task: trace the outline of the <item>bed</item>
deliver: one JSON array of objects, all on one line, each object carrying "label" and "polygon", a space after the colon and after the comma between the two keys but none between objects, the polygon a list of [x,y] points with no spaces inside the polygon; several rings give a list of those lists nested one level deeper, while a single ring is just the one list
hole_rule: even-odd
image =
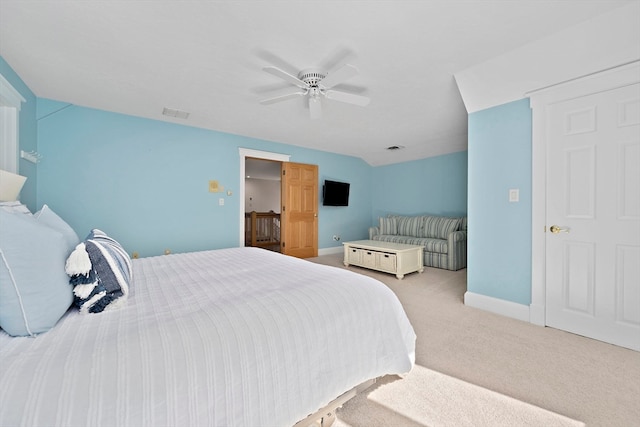
[{"label": "bed", "polygon": [[415,334],[398,299],[383,283],[356,273],[256,248],[232,248],[136,259],[132,263],[133,273],[128,299],[121,308],[96,314],[83,314],[73,307],[50,330],[35,337],[12,337],[0,330],[0,425],[5,426],[292,426],[365,381],[389,374],[409,373],[414,363]]}]

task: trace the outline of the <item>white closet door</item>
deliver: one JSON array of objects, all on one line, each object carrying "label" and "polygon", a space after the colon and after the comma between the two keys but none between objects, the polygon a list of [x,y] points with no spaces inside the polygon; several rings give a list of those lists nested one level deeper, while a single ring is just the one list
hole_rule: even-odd
[{"label": "white closet door", "polygon": [[546,288],[546,325],[640,351],[640,84],[635,84],[550,105],[547,118],[547,139]]}]

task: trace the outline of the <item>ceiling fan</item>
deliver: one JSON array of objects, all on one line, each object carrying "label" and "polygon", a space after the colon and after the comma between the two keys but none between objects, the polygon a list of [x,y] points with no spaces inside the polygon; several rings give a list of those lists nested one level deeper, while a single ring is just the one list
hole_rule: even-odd
[{"label": "ceiling fan", "polygon": [[368,97],[334,89],[334,87],[355,76],[359,73],[358,69],[354,66],[346,64],[329,73],[320,69],[306,69],[301,71],[295,76],[275,66],[267,66],[263,68],[264,71],[282,79],[296,87],[296,89],[287,89],[276,96],[260,101],[261,104],[266,105],[300,97],[308,97],[308,102],[311,119],[319,119],[322,115],[321,97],[324,97],[328,99],[360,106],[365,106],[369,104],[370,100]]}]

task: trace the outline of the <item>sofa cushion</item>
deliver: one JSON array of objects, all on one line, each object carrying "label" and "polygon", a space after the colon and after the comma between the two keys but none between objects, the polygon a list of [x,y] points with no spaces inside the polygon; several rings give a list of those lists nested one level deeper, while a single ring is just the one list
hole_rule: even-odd
[{"label": "sofa cushion", "polygon": [[379,230],[380,234],[391,235],[397,235],[397,217],[379,217]]},{"label": "sofa cushion", "polygon": [[448,242],[447,240],[431,238],[422,238],[409,236],[393,235],[377,235],[373,236],[373,240],[380,241],[424,246],[426,252],[431,252],[444,254],[448,254]]},{"label": "sofa cushion", "polygon": [[432,216],[423,216],[424,225],[422,231],[422,233],[418,236],[428,238],[447,239],[450,233],[459,229],[461,221],[461,218],[452,218]]},{"label": "sofa cushion", "polygon": [[423,219],[419,216],[395,216],[397,220],[397,235],[416,237],[422,237]]}]

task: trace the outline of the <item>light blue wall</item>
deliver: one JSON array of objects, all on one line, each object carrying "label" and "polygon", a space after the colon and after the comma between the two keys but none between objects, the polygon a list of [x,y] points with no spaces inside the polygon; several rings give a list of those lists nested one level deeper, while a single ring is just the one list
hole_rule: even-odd
[{"label": "light blue wall", "polygon": [[[305,163],[319,164],[319,193],[320,218],[322,225],[319,229],[319,248],[342,247],[342,241],[359,240],[367,238],[371,209],[371,192],[372,170],[371,166],[359,158],[355,158],[317,151],[307,150],[307,155]],[[350,183],[349,206],[344,207],[328,206],[322,206],[322,185],[325,179]],[[333,241],[333,235],[340,235],[341,241]]]},{"label": "light blue wall", "polygon": [[[174,252],[180,252],[238,246],[241,203],[239,199],[240,171],[239,147],[291,155],[291,161],[318,164],[321,183],[325,178],[351,182],[350,206],[342,208],[319,207],[319,248],[341,245],[331,239],[334,234],[340,234],[344,240],[363,238],[366,234],[371,212],[371,167],[360,159],[213,131],[75,106],[38,98],[38,151],[44,156],[38,167],[38,204],[47,204],[69,222],[82,238],[93,228],[100,228],[121,242],[128,252],[138,251],[142,257],[160,254],[167,248]],[[225,193],[208,193],[208,180],[217,180],[225,189]],[[225,198],[225,206],[218,206],[219,197]],[[226,190],[234,191],[232,196],[226,196]]]},{"label": "light blue wall", "polygon": [[457,217],[466,215],[467,211],[467,151],[407,162],[377,167],[373,168],[372,195],[372,225],[374,225],[379,217],[390,213],[411,215],[416,214],[431,214]]},{"label": "light blue wall", "polygon": [[[20,150],[36,150],[44,156],[38,166],[21,159],[19,164],[20,172],[28,177],[20,198],[33,212],[47,204],[69,222],[80,236],[84,237],[91,228],[101,228],[122,242],[129,252],[138,251],[142,257],[160,254],[167,248],[175,252],[238,246],[240,208],[239,193],[239,147],[291,155],[292,161],[319,165],[319,185],[326,179],[349,182],[351,186],[349,207],[322,207],[319,199],[319,249],[342,246],[331,237],[339,234],[342,241],[364,239],[374,218],[387,213],[425,213],[460,215],[466,213],[466,152],[373,168],[361,159],[213,131],[96,110],[37,97],[0,56],[0,72],[26,99],[20,115]],[[234,194],[208,193],[207,182],[214,178]],[[219,197],[225,198],[225,206],[218,206]],[[426,189],[422,182],[438,183]]]},{"label": "light blue wall", "polygon": [[[468,185],[468,258],[467,291],[526,305],[530,305],[531,285],[531,168],[532,122],[528,99],[525,99],[469,114]],[[520,202],[510,204],[508,196],[509,189],[520,189]]]},{"label": "light blue wall", "polygon": [[[32,151],[37,149],[36,108],[36,98],[34,94],[0,55],[0,74],[19,92],[26,102],[22,103],[21,109],[19,113],[19,127],[18,131],[19,143],[19,148],[26,151]],[[18,170],[20,174],[28,177],[20,194],[20,200],[31,209],[35,209],[37,201],[36,195],[37,177],[37,169],[35,165],[23,159],[19,159]]]}]

